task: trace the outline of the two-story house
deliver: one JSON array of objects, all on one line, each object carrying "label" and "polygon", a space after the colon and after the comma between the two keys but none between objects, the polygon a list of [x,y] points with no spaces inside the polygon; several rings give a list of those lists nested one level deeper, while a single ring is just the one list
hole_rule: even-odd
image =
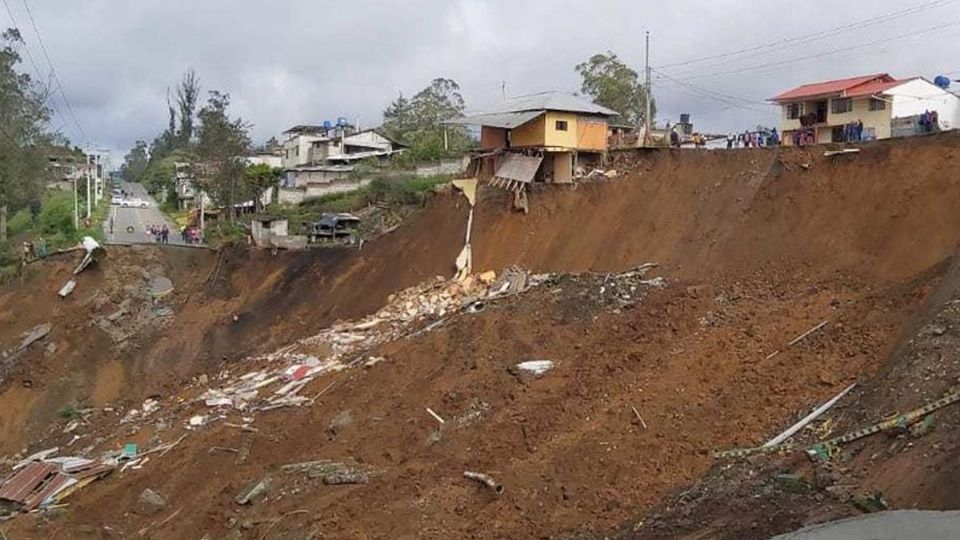
[{"label": "two-story house", "polygon": [[862,123],[859,141],[890,138],[895,119],[919,117],[926,113],[935,112],[938,121],[937,130],[953,129],[960,125],[960,97],[920,77],[898,80],[888,74],[883,73],[802,85],[780,94],[770,99],[781,106],[781,131],[784,144],[794,144],[796,136],[802,132],[811,139],[805,142],[828,143],[849,140],[849,125]]},{"label": "two-story house", "polygon": [[473,125],[480,126],[481,150],[486,156],[481,163],[480,175],[526,183],[536,180],[561,183],[571,182],[578,164],[597,162],[607,149],[608,120],[618,114],[614,111],[572,95],[550,92],[512,99],[478,113],[448,122],[452,124]]}]

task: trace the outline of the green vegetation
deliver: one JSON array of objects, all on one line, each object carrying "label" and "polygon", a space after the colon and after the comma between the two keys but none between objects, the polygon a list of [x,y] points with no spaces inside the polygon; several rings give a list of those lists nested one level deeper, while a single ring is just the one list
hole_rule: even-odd
[{"label": "green vegetation", "polygon": [[68,420],[76,418],[80,416],[76,408],[72,405],[64,405],[58,412],[58,416],[63,419]]},{"label": "green vegetation", "polygon": [[365,186],[353,191],[329,194],[294,206],[273,204],[266,209],[268,214],[288,218],[291,234],[302,233],[302,224],[318,220],[323,213],[339,213],[344,212],[353,213],[373,205],[379,206],[391,211],[396,211],[406,207],[422,207],[426,193],[440,185],[449,181],[449,177],[441,176],[422,178],[411,176],[402,177],[382,178],[375,179]]},{"label": "green vegetation", "polygon": [[445,126],[443,122],[462,116],[465,106],[458,83],[451,79],[437,78],[430,85],[419,92],[410,100],[401,95],[384,110],[383,130],[386,135],[409,146],[408,150],[395,158],[394,163],[401,167],[407,167],[422,161],[433,161],[443,158],[461,154],[473,146],[474,141],[463,126]]},{"label": "green vegetation", "polygon": [[[638,125],[643,122],[646,111],[646,94],[644,86],[639,80],[638,73],[626,65],[610,50],[603,54],[595,54],[591,58],[575,67],[576,72],[581,76],[581,92],[592,98],[595,103],[618,112],[620,116],[618,122],[630,125]],[[651,117],[655,116],[655,103],[651,103]]]}]

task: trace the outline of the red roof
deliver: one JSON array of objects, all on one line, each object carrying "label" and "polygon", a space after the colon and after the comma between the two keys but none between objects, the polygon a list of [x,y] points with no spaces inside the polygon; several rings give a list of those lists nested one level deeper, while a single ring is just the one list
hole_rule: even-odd
[{"label": "red roof", "polygon": [[888,88],[903,81],[898,81],[888,74],[884,73],[815,83],[800,86],[773,97],[771,101],[787,101],[818,96],[827,96],[837,94],[844,97],[873,94]]}]

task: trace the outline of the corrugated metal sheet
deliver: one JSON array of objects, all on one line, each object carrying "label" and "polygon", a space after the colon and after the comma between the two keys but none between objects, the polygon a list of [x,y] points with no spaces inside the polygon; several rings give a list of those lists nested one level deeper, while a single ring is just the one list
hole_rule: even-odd
[{"label": "corrugated metal sheet", "polygon": [[22,504],[25,504],[31,494],[53,475],[58,474],[60,469],[57,465],[48,463],[31,463],[26,466],[17,474],[8,480],[0,489],[0,499],[8,500]]},{"label": "corrugated metal sheet", "polygon": [[871,82],[891,82],[896,80],[888,74],[882,73],[857,77],[827,81],[803,85],[782,93],[772,98],[771,101],[783,101],[829,95],[839,93],[843,95],[847,92],[852,90],[856,87]]},{"label": "corrugated metal sheet", "polygon": [[506,154],[495,174],[497,178],[527,183],[532,182],[543,160],[543,156],[527,156],[520,154]]},{"label": "corrugated metal sheet", "polygon": [[544,114],[546,111],[540,110],[538,111],[508,112],[492,114],[478,114],[448,121],[447,124],[472,125],[477,125],[508,129],[512,129],[522,125]]}]

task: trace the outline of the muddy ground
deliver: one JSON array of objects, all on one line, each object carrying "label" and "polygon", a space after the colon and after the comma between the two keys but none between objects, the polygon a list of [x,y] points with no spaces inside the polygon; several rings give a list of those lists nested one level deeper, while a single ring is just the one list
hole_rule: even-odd
[{"label": "muddy ground", "polygon": [[[11,538],[592,538],[764,538],[808,523],[859,512],[856,497],[880,491],[891,508],[956,508],[956,409],[941,410],[929,434],[881,434],[856,442],[825,466],[796,453],[717,462],[712,451],[760,444],[853,382],[859,386],[797,440],[812,442],[921,405],[960,382],[951,344],[956,337],[954,248],[960,239],[960,188],[950,170],[960,151],[960,138],[950,135],[865,145],[860,154],[825,159],[822,147],[732,152],[659,152],[613,156],[621,178],[571,188],[546,186],[533,190],[530,215],[511,213],[507,195],[485,188],[477,208],[474,253],[477,271],[515,266],[559,274],[552,282],[368,352],[382,362],[323,376],[303,392],[319,396],[311,406],[260,413],[250,433],[220,423],[186,433],[178,421],[120,424],[123,413],[153,396],[182,416],[204,411],[203,404],[189,402],[225,368],[236,369],[252,354],[272,351],[336,322],[373,313],[399,289],[451,273],[466,225],[467,203],[452,191],[438,194],[402,228],[357,250],[331,250],[294,254],[117,249],[97,268],[80,276],[77,293],[61,302],[53,295],[72,268],[69,260],[41,263],[20,283],[0,288],[1,344],[5,349],[36,324],[53,323],[51,334],[10,364],[0,394],[0,455],[9,457],[80,438],[76,448],[108,449],[133,440],[145,447],[189,434],[180,446],[138,470],[116,473],[78,492],[64,509],[18,517],[2,526]],[[282,470],[282,465],[318,459],[349,460],[378,471],[367,484],[335,486]],[[605,302],[607,272],[619,272],[653,261],[663,282],[630,306]],[[138,297],[137,288],[157,274],[171,278],[177,289],[157,302]],[[247,484],[270,475],[269,494],[249,507],[232,500]],[[516,374],[515,363],[531,359],[552,359],[557,366],[539,379]],[[500,497],[461,476],[465,469],[487,472],[506,486]],[[67,434],[64,408],[88,411],[88,424]],[[137,500],[146,487],[164,495],[166,506],[147,510]],[[792,347],[786,343],[823,321],[829,323]],[[775,475],[800,474],[802,487]],[[448,419],[442,427],[425,409]]]}]

